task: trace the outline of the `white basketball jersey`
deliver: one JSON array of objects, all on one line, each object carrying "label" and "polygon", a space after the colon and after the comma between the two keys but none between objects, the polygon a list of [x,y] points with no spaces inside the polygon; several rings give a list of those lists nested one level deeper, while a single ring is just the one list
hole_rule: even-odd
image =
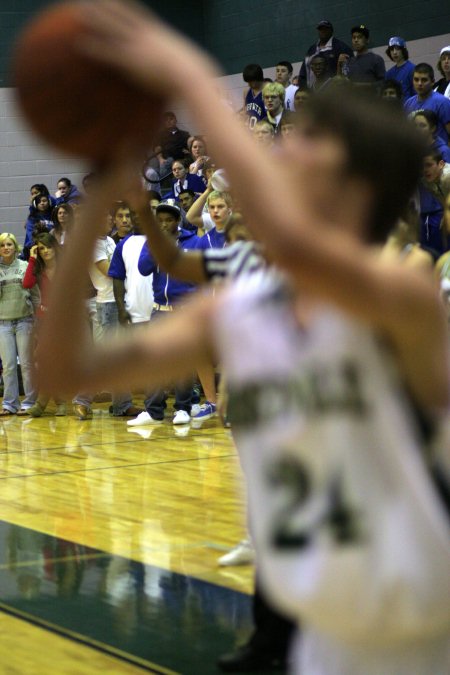
[{"label": "white basketball jersey", "polygon": [[425,461],[425,446],[403,388],[388,355],[368,329],[332,308],[322,307],[307,330],[300,329],[283,288],[266,275],[239,280],[226,297],[217,320],[216,334],[229,384],[230,402],[229,415],[248,485],[250,526],[256,544],[258,568],[265,590],[281,611],[301,621],[303,629],[300,655],[302,675],[445,675],[445,653],[450,622],[450,542],[447,516]]}]

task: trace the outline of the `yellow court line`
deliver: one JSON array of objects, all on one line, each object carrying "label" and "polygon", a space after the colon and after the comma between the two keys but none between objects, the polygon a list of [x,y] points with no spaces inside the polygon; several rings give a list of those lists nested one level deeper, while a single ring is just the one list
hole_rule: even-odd
[{"label": "yellow court line", "polygon": [[157,675],[183,675],[181,674],[151,662],[107,644],[98,641],[94,639],[71,630],[52,623],[46,620],[10,606],[0,601],[0,609],[16,617],[20,617],[34,625],[49,629],[61,635],[91,646],[105,653],[117,656],[131,663],[147,668],[152,668]]}]

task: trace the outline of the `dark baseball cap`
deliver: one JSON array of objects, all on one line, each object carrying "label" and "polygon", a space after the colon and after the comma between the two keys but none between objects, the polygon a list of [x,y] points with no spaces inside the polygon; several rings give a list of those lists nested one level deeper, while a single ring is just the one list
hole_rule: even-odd
[{"label": "dark baseball cap", "polygon": [[333,26],[332,23],[328,20],[322,20],[317,24],[316,29],[323,28],[328,28],[332,30],[333,30]]},{"label": "dark baseball cap", "polygon": [[351,32],[352,36],[355,33],[360,33],[364,35],[368,40],[369,36],[369,30],[365,25],[361,24],[353,27],[352,26]]}]

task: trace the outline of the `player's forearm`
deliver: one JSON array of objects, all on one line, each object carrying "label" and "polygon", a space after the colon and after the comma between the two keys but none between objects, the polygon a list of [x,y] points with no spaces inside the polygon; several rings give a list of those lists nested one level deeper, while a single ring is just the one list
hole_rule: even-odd
[{"label": "player's forearm", "polygon": [[156,222],[150,207],[147,206],[139,210],[139,220],[142,231],[146,235],[150,251],[153,257],[160,267],[168,274],[172,274],[178,258],[181,253],[174,240],[169,238],[161,229]]},{"label": "player's forearm", "polygon": [[90,228],[74,228],[69,242],[64,249],[49,294],[48,310],[42,322],[37,353],[39,389],[50,392],[65,391],[66,383],[78,369],[82,368],[83,360],[89,349],[85,301],[85,286],[82,282],[87,276],[92,253],[98,234],[94,226]]}]

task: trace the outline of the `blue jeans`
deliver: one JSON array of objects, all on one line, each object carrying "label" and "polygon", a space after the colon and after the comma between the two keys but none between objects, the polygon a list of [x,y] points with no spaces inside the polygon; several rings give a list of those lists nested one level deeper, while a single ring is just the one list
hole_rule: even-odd
[{"label": "blue jeans", "polygon": [[3,381],[4,385],[3,408],[15,413],[20,409],[21,405],[19,397],[19,386],[17,366],[17,358],[19,356],[25,397],[22,402],[22,409],[30,408],[35,402],[36,394],[32,380],[32,368],[33,364],[32,355],[34,318],[31,316],[13,320],[0,320],[0,356],[3,366]]},{"label": "blue jeans", "polygon": [[[160,420],[164,420],[164,413],[166,406],[166,395],[164,389],[157,389],[145,397],[145,407],[147,412],[155,419]],[[175,399],[174,408],[176,411],[183,410],[190,414],[191,410],[191,402],[193,386],[191,377],[186,381],[175,384]],[[153,310],[151,317],[152,322],[168,315],[163,311]]]},{"label": "blue jeans", "polygon": [[[119,327],[118,314],[117,306],[115,302],[107,302],[105,303],[96,303],[96,329],[95,340],[100,341]],[[113,415],[118,416],[122,415],[132,404],[132,396],[130,392],[124,393],[113,393],[112,400]],[[73,403],[91,407],[93,396],[87,393],[80,393],[73,399]]]}]

